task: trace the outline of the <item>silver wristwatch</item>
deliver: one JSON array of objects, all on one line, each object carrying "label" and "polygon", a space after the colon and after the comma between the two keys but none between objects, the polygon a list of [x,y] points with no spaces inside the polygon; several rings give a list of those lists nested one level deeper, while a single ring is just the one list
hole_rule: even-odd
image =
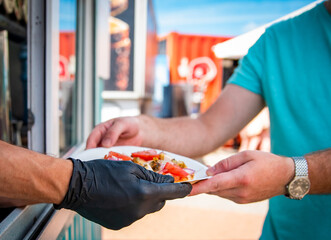
[{"label": "silver wristwatch", "polygon": [[292,157],[293,160],[295,165],[295,176],[286,186],[286,192],[285,196],[291,199],[301,200],[309,191],[310,187],[310,182],[308,176],[308,165],[306,159],[303,157]]}]

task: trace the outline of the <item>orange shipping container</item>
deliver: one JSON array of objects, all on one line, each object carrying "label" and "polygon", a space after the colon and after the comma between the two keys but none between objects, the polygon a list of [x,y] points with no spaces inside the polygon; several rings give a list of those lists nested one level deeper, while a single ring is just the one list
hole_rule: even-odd
[{"label": "orange shipping container", "polygon": [[59,63],[59,77],[60,81],[73,81],[75,78],[75,64],[76,36],[75,32],[60,32],[59,37],[59,52],[60,56]]},{"label": "orange shipping container", "polygon": [[201,102],[200,108],[200,112],[206,111],[211,104],[215,101],[221,90],[222,84],[222,69],[221,60],[216,58],[211,48],[218,43],[228,40],[230,37],[205,36],[199,35],[186,35],[173,32],[166,36],[166,50],[169,58],[170,82],[172,84],[183,82],[192,82],[194,85],[197,91],[203,92],[204,96]]}]

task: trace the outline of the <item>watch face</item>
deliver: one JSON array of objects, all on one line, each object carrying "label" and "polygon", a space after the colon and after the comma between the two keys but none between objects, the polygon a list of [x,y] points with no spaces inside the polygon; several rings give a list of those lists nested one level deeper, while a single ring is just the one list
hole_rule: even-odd
[{"label": "watch face", "polygon": [[291,184],[290,184],[288,189],[291,196],[295,198],[299,198],[299,199],[303,197],[304,195],[308,193],[310,187],[310,183],[308,179],[306,178],[298,178],[293,181],[292,180]]}]

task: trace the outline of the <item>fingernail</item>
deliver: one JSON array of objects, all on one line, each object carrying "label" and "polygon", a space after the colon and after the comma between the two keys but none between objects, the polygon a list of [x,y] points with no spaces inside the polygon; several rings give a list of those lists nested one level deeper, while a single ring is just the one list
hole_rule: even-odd
[{"label": "fingernail", "polygon": [[111,140],[107,138],[102,141],[102,145],[106,147],[110,147],[111,145]]},{"label": "fingernail", "polygon": [[207,169],[206,174],[209,176],[213,176],[214,174],[215,168],[213,167],[211,167]]}]

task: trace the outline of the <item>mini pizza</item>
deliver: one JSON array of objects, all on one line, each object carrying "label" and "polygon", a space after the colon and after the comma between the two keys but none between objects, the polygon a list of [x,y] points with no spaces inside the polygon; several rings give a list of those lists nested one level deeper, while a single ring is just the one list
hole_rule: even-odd
[{"label": "mini pizza", "polygon": [[147,169],[163,175],[169,175],[173,176],[176,182],[181,182],[191,180],[194,178],[195,170],[191,169],[186,166],[185,162],[177,160],[168,155],[163,152],[158,153],[156,150],[144,150],[146,151],[133,152],[130,156],[123,154],[111,151],[106,155],[105,155],[104,159],[112,160],[117,161],[131,161]]}]

